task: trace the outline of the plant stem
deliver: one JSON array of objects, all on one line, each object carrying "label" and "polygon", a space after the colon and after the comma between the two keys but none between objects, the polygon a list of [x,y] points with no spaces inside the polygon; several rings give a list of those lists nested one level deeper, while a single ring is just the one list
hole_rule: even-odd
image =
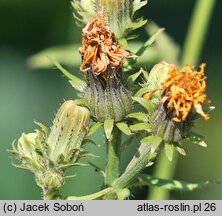
[{"label": "plant stem", "polygon": [[181,61],[182,65],[187,64],[196,64],[198,61],[202,52],[202,51],[206,37],[211,17],[212,16],[214,7],[216,3],[216,0],[197,0],[195,8],[192,17],[190,25],[187,36],[185,41],[183,55],[182,54],[182,59]]},{"label": "plant stem", "polygon": [[[106,184],[107,186],[111,186],[114,180],[116,180],[119,176],[119,168],[121,153],[121,131],[115,126],[114,126],[110,140],[107,140],[107,157],[106,176]],[[116,195],[112,192],[112,193],[107,194],[106,199],[116,199]]]},{"label": "plant stem", "polygon": [[[136,156],[134,157],[128,166],[130,169],[127,168],[123,175],[113,183],[113,188],[122,189],[128,186],[135,177],[145,168],[149,161],[150,145],[149,143],[143,143],[145,144],[141,144],[141,145]],[[136,160],[134,159],[139,158]]]},{"label": "plant stem", "polygon": [[[216,0],[197,0],[195,8],[192,17],[190,25],[187,36],[185,41],[184,50],[181,61],[182,65],[189,64],[196,64],[200,57],[203,47],[205,41],[206,35],[209,25],[210,20]],[[155,173],[156,177],[167,178],[173,178],[175,171],[177,163],[178,157],[178,153],[174,151],[174,159],[173,163],[168,161],[164,155],[161,155],[160,160],[156,167]],[[164,200],[169,199],[169,191],[162,189],[153,188],[147,199],[155,199]]]},{"label": "plant stem", "polygon": [[52,191],[48,192],[49,191],[43,191],[43,199],[46,200],[53,200],[58,198],[59,196],[59,195],[58,191],[54,191],[56,192]]},{"label": "plant stem", "polygon": [[[179,156],[176,151],[174,151],[173,162],[170,162],[166,156],[165,153],[165,151],[162,151],[160,155],[159,159],[156,163],[156,168],[153,175],[156,177],[166,179],[171,179],[173,178],[177,163],[178,159],[178,155]],[[152,187],[154,188],[150,188],[149,195],[147,198],[147,199],[152,200],[159,200],[168,199],[170,195],[170,191],[166,189],[162,188]]]},{"label": "plant stem", "polygon": [[113,188],[116,189],[123,189],[129,185],[137,176],[137,175],[141,173],[146,166],[147,166],[148,162],[156,156],[156,151],[161,143],[162,142],[162,138],[158,137],[152,137],[150,140],[150,142],[146,142],[142,143],[141,144],[136,155],[133,158],[127,167],[125,171],[113,184]]},{"label": "plant stem", "polygon": [[103,196],[113,190],[111,189],[113,188],[108,187],[110,188],[105,188],[105,189],[100,191],[93,194],[88,195],[84,196],[70,196],[65,199],[68,200],[94,200]]}]

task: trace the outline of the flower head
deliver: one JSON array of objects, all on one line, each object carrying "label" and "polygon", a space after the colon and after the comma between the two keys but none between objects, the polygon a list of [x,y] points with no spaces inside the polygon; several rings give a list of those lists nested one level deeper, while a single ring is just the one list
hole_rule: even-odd
[{"label": "flower head", "polygon": [[114,68],[118,68],[122,66],[126,59],[132,55],[122,47],[116,40],[114,34],[110,30],[109,26],[107,25],[105,12],[103,10],[99,12],[95,18],[91,19],[83,30],[83,37],[82,46],[79,50],[80,54],[81,54],[83,59],[82,64],[80,69],[84,72],[89,71],[92,69],[95,73],[99,74],[103,74],[107,75],[108,67]]},{"label": "flower head", "polygon": [[[185,138],[193,125],[194,119],[192,114],[192,110],[194,110],[206,119],[210,118],[202,109],[202,104],[208,101],[205,94],[206,84],[206,77],[204,74],[205,63],[200,65],[200,71],[195,71],[194,66],[190,65],[183,67],[185,68],[179,69],[175,65],[162,62],[161,65],[161,70],[153,70],[153,74],[150,72],[149,78],[155,81],[155,88],[151,88],[150,90],[144,97],[148,99],[154,95],[158,96],[158,105],[153,113],[149,116],[149,120],[153,133],[154,133],[162,137],[167,142],[177,142]],[[164,79],[161,79],[161,83],[155,75],[162,71],[164,72]],[[159,94],[155,94],[158,90]]]},{"label": "flower head", "polygon": [[[200,71],[194,71],[194,65],[189,65],[179,70],[175,65],[172,65],[165,63],[169,69],[168,75],[165,80],[162,84],[162,87],[160,87],[156,90],[162,89],[163,90],[162,94],[162,98],[160,102],[166,106],[168,113],[175,113],[172,118],[176,122],[182,122],[186,120],[188,116],[191,112],[192,108],[194,108],[196,112],[202,116],[206,119],[209,119],[209,116],[203,112],[202,108],[202,104],[206,102],[207,98],[205,94],[206,84],[206,77],[204,74],[205,63],[200,65]],[[145,97],[149,97],[153,94],[148,93]]]}]

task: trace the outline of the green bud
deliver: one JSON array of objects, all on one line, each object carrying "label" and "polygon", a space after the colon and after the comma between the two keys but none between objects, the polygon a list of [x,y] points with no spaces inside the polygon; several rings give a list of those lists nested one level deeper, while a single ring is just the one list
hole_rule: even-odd
[{"label": "green bud", "polygon": [[50,169],[45,172],[40,174],[36,174],[36,181],[37,185],[43,189],[43,191],[47,191],[47,193],[50,193],[52,191],[54,192],[59,190],[64,183],[64,175],[63,171],[53,170],[55,169]]},{"label": "green bud", "polygon": [[90,113],[88,109],[84,107],[77,105],[75,101],[70,100],[63,103],[56,115],[49,135],[47,140],[48,150],[48,156],[51,162],[55,165],[65,165],[67,166],[70,162],[70,166],[74,163],[79,159],[81,152],[81,148],[82,142],[87,132],[89,122],[90,118]]},{"label": "green bud", "polygon": [[121,75],[121,70],[116,70],[110,68],[108,71],[109,75],[108,76],[101,74],[97,74],[93,72],[88,72],[87,75],[88,86],[84,97],[87,102],[91,112],[94,118],[98,121],[103,122],[108,119],[114,119],[114,121],[121,121],[130,111],[132,106],[132,102],[131,93],[123,83]]},{"label": "green bud", "polygon": [[17,167],[31,170],[32,172],[39,173],[43,171],[47,165],[47,161],[46,160],[43,156],[44,148],[43,150],[44,145],[41,144],[45,141],[44,140],[41,136],[41,132],[37,130],[36,132],[32,133],[25,134],[23,133],[21,137],[18,139],[17,148],[17,150],[14,145],[13,143],[13,149],[9,151],[11,153],[19,160],[23,163]]},{"label": "green bud", "polygon": [[147,21],[141,18],[135,20],[134,17],[135,14],[139,9],[147,4],[147,0],[90,0],[72,0],[72,5],[74,9],[74,16],[79,24],[83,25],[87,23],[90,19],[96,15],[98,11],[104,8],[107,13],[107,19],[112,32],[114,32],[117,38],[126,38],[129,33],[138,28],[144,25]]}]

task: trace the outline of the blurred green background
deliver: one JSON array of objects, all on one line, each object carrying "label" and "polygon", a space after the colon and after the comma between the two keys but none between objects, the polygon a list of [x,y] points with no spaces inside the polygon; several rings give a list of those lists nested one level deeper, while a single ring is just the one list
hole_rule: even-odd
[{"label": "blurred green background", "polygon": [[[27,171],[13,168],[7,149],[11,148],[11,143],[23,132],[31,132],[35,127],[33,120],[37,120],[49,126],[57,109],[64,99],[74,99],[76,94],[65,78],[54,68],[41,70],[31,70],[27,65],[27,58],[32,55],[48,47],[66,44],[76,44],[81,42],[80,29],[75,25],[69,0],[0,0],[0,199],[41,199],[41,192],[34,182],[33,174]],[[222,181],[222,145],[220,135],[222,131],[222,114],[221,110],[222,104],[221,96],[222,88],[222,75],[221,71],[222,45],[221,41],[222,35],[221,23],[222,19],[222,2],[218,0],[212,19],[201,58],[201,62],[207,62],[208,90],[208,97],[216,107],[215,111],[211,113],[211,119],[207,122],[200,119],[195,130],[206,135],[206,140],[208,144],[208,149],[189,144],[184,145],[187,152],[187,157],[180,156],[175,176],[176,179],[191,182],[198,182],[206,180]],[[191,0],[184,1],[172,0],[150,0],[149,4],[140,12],[145,17],[154,21],[165,29],[182,48],[184,42],[195,1]],[[101,187],[102,179],[91,167],[78,170],[70,170],[70,173],[77,172],[79,177],[67,181],[64,187],[64,195],[83,195],[97,191]],[[188,193],[172,192],[171,199],[222,199],[222,185],[212,185],[206,188]],[[93,138],[103,146],[99,147],[88,147],[94,152],[101,157],[93,161],[104,168],[105,146],[98,137],[102,137],[97,133]],[[136,192],[136,199],[145,199],[147,188],[142,189]],[[133,147],[125,153],[123,159],[124,165],[132,155]],[[78,64],[70,69],[73,73],[78,73]],[[140,41],[144,40],[148,37],[141,31]],[[69,57],[80,62],[80,57],[74,55]]]}]

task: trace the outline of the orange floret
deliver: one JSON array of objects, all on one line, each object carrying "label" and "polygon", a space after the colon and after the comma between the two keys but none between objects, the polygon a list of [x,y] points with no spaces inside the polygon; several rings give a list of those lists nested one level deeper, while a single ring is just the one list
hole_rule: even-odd
[{"label": "orange floret", "polygon": [[114,34],[110,30],[108,25],[107,25],[105,13],[104,11],[100,11],[97,16],[89,21],[89,22],[83,30],[82,37],[83,35],[82,47],[78,50],[83,57],[81,68],[80,68],[82,72],[90,71],[91,67],[95,73],[102,74],[106,74],[108,66],[110,66],[113,68],[118,68],[122,66],[125,61],[127,57],[131,57],[131,54],[122,47],[116,40]]},{"label": "orange floret", "polygon": [[[180,122],[185,121],[192,108],[194,108],[196,112],[205,118],[206,120],[210,117],[202,111],[202,104],[207,101],[205,93],[206,85],[206,77],[204,74],[205,63],[200,65],[200,71],[194,71],[194,66],[190,65],[186,66],[178,71],[178,68],[174,65],[168,65],[169,69],[169,73],[166,79],[162,85],[162,90],[163,90],[161,102],[162,103],[166,104],[168,112],[175,111],[175,117],[173,117],[173,121]],[[145,95],[145,98],[150,97],[149,93]]]}]

